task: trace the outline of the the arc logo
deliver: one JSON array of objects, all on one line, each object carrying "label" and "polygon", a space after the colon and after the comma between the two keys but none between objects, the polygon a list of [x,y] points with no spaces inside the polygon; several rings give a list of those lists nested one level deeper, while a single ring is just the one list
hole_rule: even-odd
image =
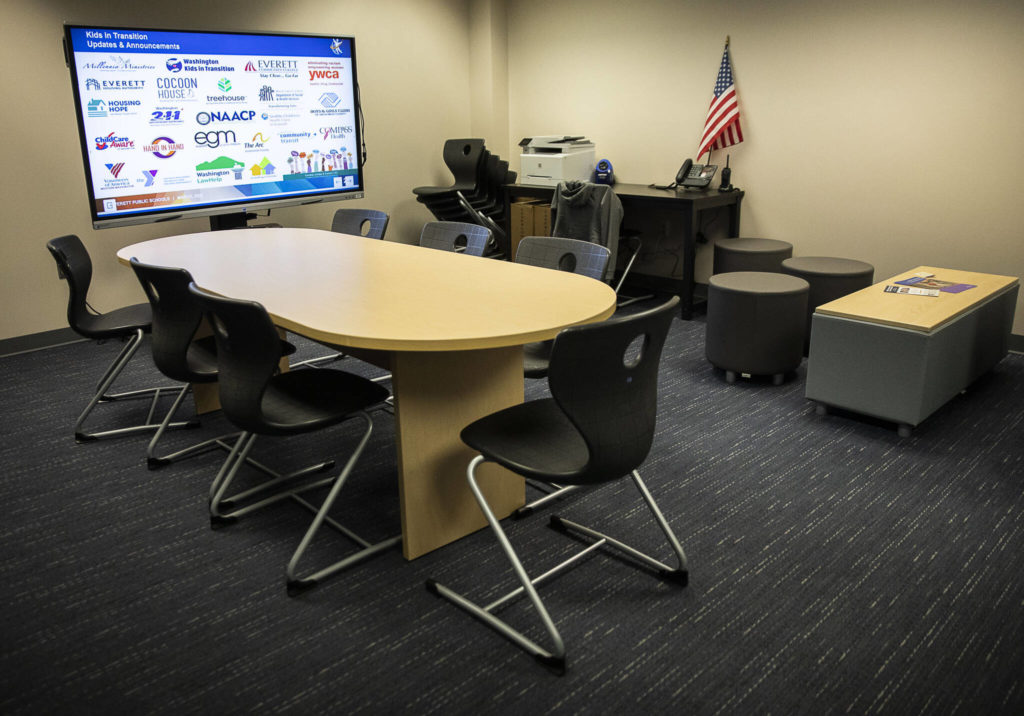
[{"label": "the arc logo", "polygon": [[167,70],[173,73],[176,73],[181,71],[183,67],[183,64],[181,60],[176,58],[171,58],[166,61],[166,66]]}]

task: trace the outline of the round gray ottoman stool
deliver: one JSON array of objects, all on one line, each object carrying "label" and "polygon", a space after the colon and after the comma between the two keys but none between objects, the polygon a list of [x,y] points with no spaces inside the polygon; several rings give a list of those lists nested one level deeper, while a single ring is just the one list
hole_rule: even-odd
[{"label": "round gray ottoman stool", "polygon": [[793,250],[792,244],[780,240],[760,238],[734,238],[717,240],[714,245],[713,274],[742,271],[780,272],[783,260],[792,256]]},{"label": "round gray ottoman stool", "polygon": [[819,306],[869,286],[873,283],[873,275],[874,269],[872,265],[858,260],[828,257],[799,257],[786,259],[782,263],[782,273],[802,278],[809,283],[809,289],[803,354],[808,355],[812,315]]},{"label": "round gray ottoman stool", "polygon": [[738,374],[753,375],[772,375],[775,386],[781,384],[786,374],[796,369],[801,364],[809,285],[807,281],[787,274],[765,272],[728,272],[709,277],[706,325],[706,356],[711,365],[725,370],[728,383],[734,383]]}]

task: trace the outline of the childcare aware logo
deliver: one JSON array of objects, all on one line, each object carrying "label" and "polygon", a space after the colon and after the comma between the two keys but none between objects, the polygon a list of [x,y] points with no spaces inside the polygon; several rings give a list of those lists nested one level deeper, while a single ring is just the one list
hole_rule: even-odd
[{"label": "childcare aware logo", "polygon": [[118,136],[113,132],[104,137],[102,136],[95,138],[96,150],[102,151],[109,148],[120,149],[130,149],[134,148],[134,141],[124,136]]},{"label": "childcare aware logo", "polygon": [[218,87],[221,91],[226,93],[231,91],[232,85],[230,79],[226,78],[222,78],[218,83]]}]

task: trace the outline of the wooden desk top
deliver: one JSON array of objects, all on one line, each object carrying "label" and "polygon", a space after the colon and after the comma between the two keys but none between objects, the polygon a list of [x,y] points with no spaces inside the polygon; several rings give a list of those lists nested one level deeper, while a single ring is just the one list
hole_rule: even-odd
[{"label": "wooden desk top", "polygon": [[[1018,279],[1014,277],[922,266],[915,268],[869,287],[817,307],[817,313],[926,332],[931,332],[989,298],[1018,284]],[[949,282],[971,284],[976,287],[958,293],[940,292],[938,297],[885,293],[884,287],[909,278],[919,272],[932,272],[935,279]]]},{"label": "wooden desk top", "polygon": [[152,240],[124,247],[116,255],[126,265],[132,256],[144,263],[187,268],[199,286],[225,296],[260,301],[280,327],[317,340],[356,348],[405,351],[453,351],[512,346],[554,337],[563,327],[605,319],[615,311],[616,296],[609,286],[593,279],[570,273],[313,229],[244,229],[181,235]]}]

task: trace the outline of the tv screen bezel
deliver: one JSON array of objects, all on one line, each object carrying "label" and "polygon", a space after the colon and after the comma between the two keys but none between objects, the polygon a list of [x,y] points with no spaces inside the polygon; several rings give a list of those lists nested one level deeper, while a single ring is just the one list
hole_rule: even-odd
[{"label": "tv screen bezel", "polygon": [[[100,229],[162,222],[179,219],[210,217],[211,225],[218,226],[217,217],[222,217],[221,224],[225,226],[245,225],[245,217],[251,217],[254,212],[286,207],[345,200],[361,199],[365,197],[365,156],[361,100],[358,81],[356,39],[353,35],[337,34],[326,35],[318,33],[179,29],[152,26],[138,27],[84,24],[65,22],[63,26],[62,41],[66,64],[70,72],[77,128],[93,229]],[[176,206],[113,216],[100,216],[95,192],[83,101],[80,91],[79,75],[74,53],[84,51],[73,47],[72,30],[113,31],[127,33],[180,33],[197,35],[300,38],[349,41],[353,99],[353,144],[357,170],[355,186],[318,191],[294,195],[263,198],[249,197],[190,206]]]}]

